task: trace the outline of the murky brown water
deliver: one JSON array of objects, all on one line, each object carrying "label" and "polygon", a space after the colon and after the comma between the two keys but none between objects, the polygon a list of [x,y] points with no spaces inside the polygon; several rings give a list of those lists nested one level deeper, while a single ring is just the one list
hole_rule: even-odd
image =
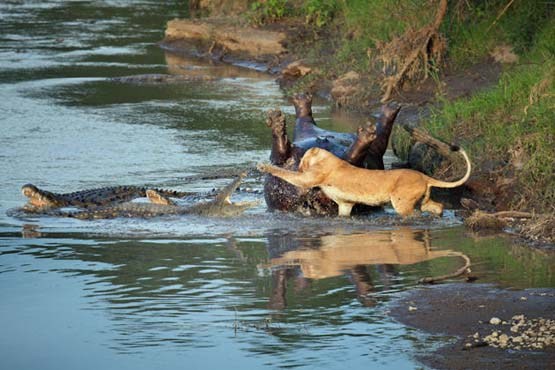
[{"label": "murky brown water", "polygon": [[[468,254],[481,281],[517,288],[555,286],[554,257],[510,242],[507,238],[475,238],[466,234],[451,211],[442,221],[424,218],[412,225],[398,226],[388,210],[378,216],[343,219],[303,218],[299,216],[269,213],[262,204],[238,218],[224,219],[190,216],[84,222],[43,217],[16,219],[5,215],[8,209],[22,205],[21,185],[30,182],[57,192],[120,184],[149,185],[202,192],[223,185],[228,179],[198,181],[199,175],[238,171],[269,157],[270,135],[264,124],[264,111],[277,106],[294,113],[270,76],[242,68],[214,65],[165,53],[153,44],[162,38],[165,20],[186,15],[183,3],[145,1],[57,2],[16,2],[0,3],[1,30],[0,39],[0,312],[2,369],[114,368],[123,369],[240,367],[245,369],[267,367],[410,369],[419,367],[412,356],[419,351],[442,344],[446,338],[427,336],[394,322],[387,314],[387,303],[422,277],[447,273],[463,265],[459,253]],[[112,83],[105,78],[141,73],[181,73],[214,76],[212,81],[163,85],[138,86]],[[332,115],[325,103],[315,106],[316,117],[324,126],[350,130],[358,123]],[[250,176],[245,185],[261,190],[261,178]],[[238,193],[237,200],[263,199],[260,194]]]}]

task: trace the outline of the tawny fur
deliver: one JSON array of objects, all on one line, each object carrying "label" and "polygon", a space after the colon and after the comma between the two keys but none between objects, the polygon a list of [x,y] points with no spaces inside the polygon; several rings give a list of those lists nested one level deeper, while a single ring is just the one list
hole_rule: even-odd
[{"label": "tawny fur", "polygon": [[407,169],[385,170],[370,170],[353,166],[325,150],[318,148],[312,148],[306,152],[302,158],[297,171],[291,171],[268,164],[259,164],[258,169],[263,172],[267,172],[303,189],[318,187],[331,199],[338,204],[340,216],[349,216],[354,205],[358,203],[374,206],[386,204],[390,202],[397,213],[404,217],[412,215],[417,202],[422,199],[421,210],[441,216],[443,209],[443,205],[430,199],[430,187],[453,188],[464,184],[470,176],[471,168],[470,160],[464,150],[458,149],[467,162],[467,172],[463,178],[454,182],[446,182],[434,179],[417,171]]}]

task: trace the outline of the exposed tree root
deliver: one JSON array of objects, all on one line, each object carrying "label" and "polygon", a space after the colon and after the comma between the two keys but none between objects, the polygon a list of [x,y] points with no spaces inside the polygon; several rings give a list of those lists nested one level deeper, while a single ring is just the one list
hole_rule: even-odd
[{"label": "exposed tree root", "polygon": [[395,38],[387,43],[381,43],[376,46],[379,52],[379,58],[383,64],[384,73],[393,73],[383,79],[382,88],[385,94],[380,101],[385,102],[389,100],[394,90],[400,87],[407,80],[427,79],[430,71],[430,62],[432,61],[437,65],[441,63],[446,49],[446,42],[443,36],[439,33],[439,29],[447,10],[447,0],[440,0],[438,10],[434,22],[418,30],[410,29],[400,36]]},{"label": "exposed tree root", "polygon": [[501,230],[507,226],[507,223],[503,219],[496,217],[492,215],[479,210],[477,210],[464,220],[465,225],[469,228],[474,231],[487,230]]},{"label": "exposed tree root", "polygon": [[487,213],[479,210],[475,210],[472,215],[465,219],[465,225],[474,231],[485,230],[500,230],[508,226],[507,220],[512,219],[531,219],[535,215],[529,212],[509,211],[502,211],[494,213]]},{"label": "exposed tree root", "polygon": [[520,228],[520,233],[527,238],[534,240],[539,240],[548,242],[555,243],[555,214],[545,214],[543,215],[537,215],[532,218],[527,222],[523,224]]}]

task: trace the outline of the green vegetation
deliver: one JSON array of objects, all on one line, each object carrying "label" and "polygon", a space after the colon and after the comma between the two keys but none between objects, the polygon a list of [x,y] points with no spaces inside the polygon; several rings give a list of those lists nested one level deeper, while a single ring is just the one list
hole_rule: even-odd
[{"label": "green vegetation", "polygon": [[[431,120],[424,125],[434,136],[446,138],[461,138],[463,146],[468,149],[478,168],[483,168],[485,163],[494,164],[498,176],[515,182],[511,185],[516,192],[512,207],[553,213],[555,201],[555,105],[555,54],[547,48],[539,46],[540,52],[533,52],[529,61],[504,72],[496,88],[476,94],[470,98],[447,102],[435,111]],[[537,45],[542,45],[547,37],[554,41],[555,34],[545,34]],[[551,33],[555,29],[552,24]]]},{"label": "green vegetation", "polygon": [[251,24],[256,24],[260,25],[262,24],[275,22],[292,13],[287,0],[267,0],[265,1],[255,1],[251,3],[250,10],[247,15],[248,19]]},{"label": "green vegetation", "polygon": [[466,8],[460,11],[455,8],[450,11],[442,29],[449,37],[449,54],[453,63],[459,66],[463,66],[481,61],[498,45],[510,44],[516,53],[525,53],[533,43],[537,35],[551,20],[553,11],[546,2],[532,1],[512,1],[499,1],[469,2]]},{"label": "green vegetation", "polygon": [[[380,45],[389,42],[405,33],[413,32],[433,22],[440,4],[440,0],[286,0],[260,0],[251,2],[250,21],[257,24],[272,23],[287,17],[303,18],[306,24],[314,27],[319,35],[331,40],[335,46],[330,64],[343,61],[347,55],[353,56],[361,66],[368,66],[368,59],[373,60]],[[538,33],[548,25],[553,15],[553,6],[549,2],[497,0],[454,0],[448,2],[448,9],[439,31],[447,38],[449,63],[458,66],[463,66],[480,61],[487,56],[495,46],[508,44],[518,53],[525,53],[535,40]],[[312,47],[330,47],[328,43],[315,43]]]},{"label": "green vegetation", "polygon": [[306,15],[305,18],[306,23],[315,25],[317,28],[321,28],[326,25],[330,23],[339,8],[339,3],[335,0],[306,0],[304,3],[303,9]]}]

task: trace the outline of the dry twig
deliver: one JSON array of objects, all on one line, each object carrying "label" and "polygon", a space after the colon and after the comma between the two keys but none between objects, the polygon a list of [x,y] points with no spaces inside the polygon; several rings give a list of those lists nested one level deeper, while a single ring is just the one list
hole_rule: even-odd
[{"label": "dry twig", "polygon": [[458,277],[468,272],[471,265],[469,257],[462,253],[458,252],[452,252],[452,256],[457,256],[463,258],[465,261],[465,265],[454,272],[450,274],[441,275],[439,276],[421,278],[418,282],[422,284],[432,284],[441,281],[453,278]]}]

